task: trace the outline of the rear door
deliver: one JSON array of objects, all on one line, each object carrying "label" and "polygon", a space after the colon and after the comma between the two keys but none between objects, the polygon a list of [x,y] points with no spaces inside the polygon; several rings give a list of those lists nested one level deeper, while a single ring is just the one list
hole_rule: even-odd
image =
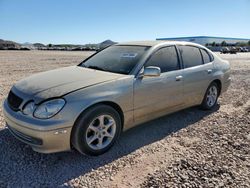
[{"label": "rear door", "polygon": [[135,121],[139,121],[145,119],[151,119],[156,116],[160,115],[165,112],[167,112],[170,108],[174,108],[183,104],[183,95],[182,86],[183,82],[182,77],[182,71],[180,68],[180,64],[179,59],[177,55],[177,51],[175,46],[169,46],[160,49],[151,55],[151,58],[145,63],[144,67],[155,66],[161,68],[161,75],[157,77],[139,77],[135,79],[134,84],[134,117]]},{"label": "rear door", "polygon": [[184,46],[178,46],[179,51],[181,55],[183,64],[183,88],[185,103],[187,105],[191,105],[200,104],[204,96],[206,90],[208,86],[211,81],[212,77],[213,66],[212,62],[208,62],[208,58],[210,58],[211,57],[205,55],[206,51],[204,51],[197,47],[193,46],[188,46],[182,45]]}]

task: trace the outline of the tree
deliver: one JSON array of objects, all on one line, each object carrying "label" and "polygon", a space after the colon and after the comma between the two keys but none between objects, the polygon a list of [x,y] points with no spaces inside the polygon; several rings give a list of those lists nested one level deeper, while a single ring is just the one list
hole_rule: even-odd
[{"label": "tree", "polygon": [[226,41],[222,41],[221,44],[221,46],[227,46],[227,45]]},{"label": "tree", "polygon": [[211,45],[214,47],[215,45],[216,47],[216,43],[214,41]]},{"label": "tree", "polygon": [[207,47],[210,45],[207,43],[204,45]]},{"label": "tree", "polygon": [[250,47],[250,41],[249,39],[248,44]]},{"label": "tree", "polygon": [[48,44],[48,47],[52,47],[52,44]]}]

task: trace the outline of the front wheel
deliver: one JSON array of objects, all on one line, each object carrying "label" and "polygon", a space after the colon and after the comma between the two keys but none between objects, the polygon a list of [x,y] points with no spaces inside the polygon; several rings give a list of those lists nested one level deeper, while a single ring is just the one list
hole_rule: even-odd
[{"label": "front wheel", "polygon": [[116,110],[109,106],[105,105],[99,105],[91,108],[81,115],[78,119],[73,128],[72,133],[71,141],[73,146],[81,153],[89,155],[98,155],[102,154],[111,148],[111,147],[119,137],[121,130],[121,120],[119,114]]},{"label": "front wheel", "polygon": [[201,105],[202,109],[207,110],[211,110],[217,103],[218,98],[219,94],[219,90],[218,85],[214,82],[212,82],[207,89],[207,90]]}]

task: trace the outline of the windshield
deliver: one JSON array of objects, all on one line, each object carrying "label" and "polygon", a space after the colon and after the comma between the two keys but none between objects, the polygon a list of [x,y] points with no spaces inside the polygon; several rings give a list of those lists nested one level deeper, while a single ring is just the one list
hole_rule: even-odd
[{"label": "windshield", "polygon": [[142,56],[150,47],[146,46],[111,46],[98,53],[92,57],[81,64],[80,65],[80,66],[94,69],[123,74],[129,74],[141,58]]}]

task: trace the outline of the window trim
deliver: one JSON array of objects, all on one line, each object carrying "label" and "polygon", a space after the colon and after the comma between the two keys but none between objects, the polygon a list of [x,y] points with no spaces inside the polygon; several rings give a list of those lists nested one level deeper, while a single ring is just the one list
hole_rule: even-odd
[{"label": "window trim", "polygon": [[[205,63],[204,58],[201,50],[203,49],[199,48],[200,53],[202,58],[203,66]],[[209,58],[210,60],[210,57]]]},{"label": "window trim", "polygon": [[214,57],[212,53],[206,50],[210,58],[210,63],[214,61]]},{"label": "window trim", "polygon": [[[170,47],[174,47],[176,53],[178,64],[178,69],[170,71],[165,72],[161,72],[161,74],[168,73],[168,72],[177,71],[182,69],[182,66],[178,51],[177,47],[175,46],[177,45],[170,45],[168,46],[164,46],[157,49],[153,52],[152,52],[144,63],[141,68],[145,66],[145,65],[152,57],[152,56],[160,50],[166,48]],[[139,72],[136,74],[139,74],[140,70]]]}]

